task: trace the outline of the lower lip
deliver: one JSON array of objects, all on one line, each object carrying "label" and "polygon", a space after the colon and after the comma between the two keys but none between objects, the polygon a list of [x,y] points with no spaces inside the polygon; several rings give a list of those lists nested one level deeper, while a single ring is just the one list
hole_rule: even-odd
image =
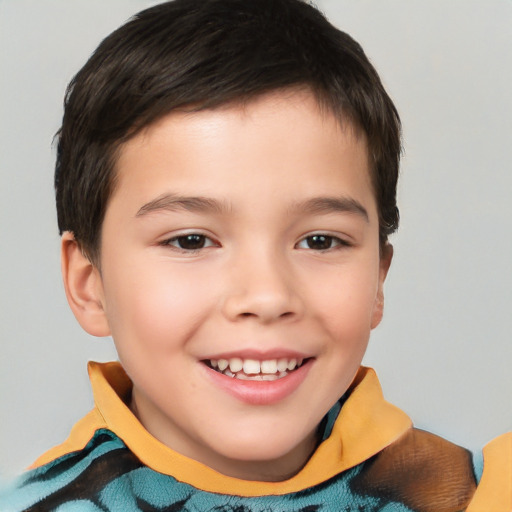
[{"label": "lower lip", "polygon": [[299,368],[289,373],[284,377],[273,381],[243,380],[227,376],[210,368],[202,363],[210,378],[214,383],[225,391],[239,400],[248,404],[255,405],[269,405],[277,403],[289,396],[299,387],[306,377],[313,363],[313,359],[309,359]]}]

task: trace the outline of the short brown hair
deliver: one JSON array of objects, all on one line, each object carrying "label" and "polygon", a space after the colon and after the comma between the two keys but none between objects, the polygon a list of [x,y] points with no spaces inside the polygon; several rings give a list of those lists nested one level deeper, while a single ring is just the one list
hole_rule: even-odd
[{"label": "short brown hair", "polygon": [[116,153],[121,144],[141,130],[176,108],[208,109],[238,101],[244,102],[270,91],[299,86],[309,88],[322,106],[333,112],[343,123],[346,119],[363,132],[366,138],[372,167],[371,174],[379,215],[379,233],[382,246],[397,227],[399,216],[396,204],[396,189],[401,149],[401,133],[399,116],[378,75],[361,48],[350,36],[334,27],[316,8],[303,0],[173,0],[142,11],[106,38],[70,83],[66,95],[63,123],[58,135],[55,183],[59,231],[71,231],[91,260],[98,262],[102,223],[109,199],[115,186]]}]

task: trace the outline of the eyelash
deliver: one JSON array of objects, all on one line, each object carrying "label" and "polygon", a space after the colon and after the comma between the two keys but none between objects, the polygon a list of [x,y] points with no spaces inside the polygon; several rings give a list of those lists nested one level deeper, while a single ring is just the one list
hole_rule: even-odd
[{"label": "eyelash", "polygon": [[[203,234],[199,233],[188,233],[180,235],[162,241],[158,244],[165,247],[169,246],[181,252],[189,254],[193,254],[198,252],[205,248],[218,246],[219,245],[209,237]],[[180,246],[182,242],[193,237],[198,238],[202,243],[200,247],[192,248],[187,248]]]},{"label": "eyelash", "polygon": [[[206,248],[220,246],[209,237],[200,233],[187,233],[167,239],[159,243],[160,246],[171,247],[183,253],[192,254],[196,253]],[[312,250],[316,252],[325,252],[345,247],[350,247],[352,244],[347,241],[336,236],[324,233],[315,233],[302,238],[294,247],[303,249]],[[195,238],[199,247],[191,248],[183,247],[183,243],[185,243],[189,240]],[[315,248],[311,245],[316,242],[321,244],[328,245],[328,247]],[[306,243],[308,247],[301,247],[301,243]]]},{"label": "eyelash", "polygon": [[[324,233],[315,233],[307,236],[303,238],[297,243],[296,247],[311,250],[318,252],[325,252],[338,249],[345,247],[350,247],[353,245],[346,240],[336,236]],[[319,248],[315,249],[308,243],[316,238],[318,238],[321,243],[322,240],[329,245],[329,247],[323,248]],[[305,241],[308,245],[308,247],[300,247],[300,244],[304,243]]]}]

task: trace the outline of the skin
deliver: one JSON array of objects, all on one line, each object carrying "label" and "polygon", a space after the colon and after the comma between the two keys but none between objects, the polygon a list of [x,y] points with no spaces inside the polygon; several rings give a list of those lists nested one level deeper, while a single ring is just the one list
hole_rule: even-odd
[{"label": "skin", "polygon": [[[391,248],[379,249],[377,206],[371,186],[366,141],[347,123],[342,127],[332,114],[321,111],[310,92],[285,91],[263,96],[244,106],[233,106],[193,113],[173,112],[123,145],[117,164],[118,182],[106,211],[102,232],[100,270],[83,255],[70,232],[63,236],[62,248],[64,281],[69,302],[83,328],[93,335],[113,337],[121,362],[134,384],[131,408],[148,431],[168,446],[227,475],[250,480],[278,481],[291,477],[303,467],[317,444],[316,429],[323,416],[350,385],[362,360],[371,330],[381,322],[383,304],[383,285],[391,258]],[[308,372],[293,391],[274,403],[250,404],[219,387],[203,360],[226,354],[247,353],[264,356],[270,353],[299,353],[309,358]],[[202,235],[199,249],[189,250],[190,234]],[[176,202],[177,197],[209,198],[206,202]],[[314,239],[319,233],[332,238]]]}]

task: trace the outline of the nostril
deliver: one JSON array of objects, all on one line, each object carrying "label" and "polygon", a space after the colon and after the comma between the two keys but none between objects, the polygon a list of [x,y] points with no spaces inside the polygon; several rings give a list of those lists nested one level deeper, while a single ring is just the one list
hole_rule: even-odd
[{"label": "nostril", "polygon": [[231,321],[245,321],[258,320],[264,323],[268,323],[276,320],[283,321],[290,321],[301,316],[302,304],[298,297],[283,292],[264,291],[256,291],[245,291],[238,293],[231,293],[226,298],[221,305],[222,313]]},{"label": "nostril", "polygon": [[[239,314],[239,316],[245,318],[259,316],[255,313],[247,312],[244,312]],[[288,318],[294,315],[294,313],[292,312],[285,312],[281,314],[280,313],[279,318]]]}]

